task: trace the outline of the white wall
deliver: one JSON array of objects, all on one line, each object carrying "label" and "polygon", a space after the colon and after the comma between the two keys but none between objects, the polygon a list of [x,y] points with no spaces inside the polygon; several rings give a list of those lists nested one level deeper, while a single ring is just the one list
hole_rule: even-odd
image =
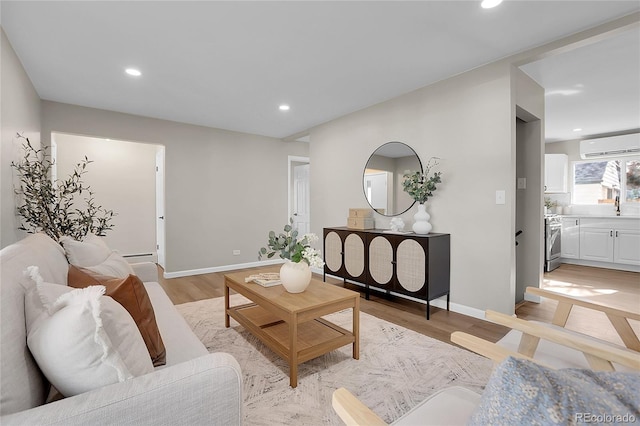
[{"label": "white wall", "polygon": [[[515,293],[515,192],[516,104],[542,118],[544,114],[544,100],[542,88],[505,61],[482,67],[319,126],[311,130],[311,155],[317,172],[312,175],[312,197],[313,231],[320,234],[323,227],[343,224],[349,207],[362,206],[361,174],[369,155],[380,145],[389,141],[401,141],[412,147],[424,163],[433,155],[442,159],[435,171],[442,171],[442,183],[427,204],[434,232],[451,233],[451,302],[460,312],[477,313],[489,309],[513,314]],[[541,222],[542,208],[542,136],[539,132],[536,156],[530,160],[538,167],[537,181],[530,182],[540,200],[537,217]],[[495,190],[506,190],[506,202],[502,205],[496,205]],[[388,228],[389,219],[376,215],[376,228]],[[408,228],[413,222],[415,207],[402,216]],[[533,262],[541,266],[539,256]],[[541,253],[538,239],[537,251]]]},{"label": "white wall", "polygon": [[[287,216],[287,181],[288,155],[308,156],[308,142],[283,142],[277,139],[136,116],[46,101],[42,101],[42,141],[48,144],[52,132],[56,132],[165,145],[166,219],[166,272],[173,273],[188,271],[197,272],[214,268],[257,261],[257,251],[266,243],[268,231],[283,227]],[[232,256],[233,249],[241,250],[241,256]]]},{"label": "white wall", "polygon": [[[311,156],[315,165],[311,180],[313,232],[321,234],[322,227],[344,225],[349,207],[367,206],[362,191],[362,170],[371,153],[380,145],[389,141],[401,141],[412,147],[424,163],[431,155],[443,158],[437,169],[442,172],[442,183],[427,204],[435,232],[451,233],[451,299],[453,303],[479,309],[491,309],[511,313],[514,308],[515,276],[514,271],[515,183],[515,94],[512,100],[511,69],[507,63],[497,63],[480,68],[316,127],[311,132]],[[506,205],[495,205],[495,190],[506,190]],[[409,227],[413,222],[414,207],[402,217]],[[388,219],[377,215],[376,227],[388,228]]]},{"label": "white wall", "polygon": [[1,99],[0,112],[1,134],[0,166],[1,171],[0,178],[0,247],[4,247],[24,237],[26,233],[18,230],[19,222],[15,214],[15,202],[13,190],[13,170],[10,165],[12,161],[18,160],[22,156],[21,141],[15,137],[18,132],[29,138],[34,147],[40,147],[40,100],[31,82],[9,42],[3,30],[0,30],[1,36],[1,73]]},{"label": "white wall", "polygon": [[86,156],[93,162],[87,166],[87,172],[83,177],[83,182],[90,186],[95,195],[95,203],[107,209],[114,210],[117,214],[112,221],[114,228],[106,233],[106,241],[109,246],[116,248],[124,255],[150,253],[154,255],[145,260],[155,260],[156,248],[156,155],[159,145],[127,142],[56,133],[54,136],[57,147],[56,161],[58,178],[62,179],[73,173],[74,166]]}]

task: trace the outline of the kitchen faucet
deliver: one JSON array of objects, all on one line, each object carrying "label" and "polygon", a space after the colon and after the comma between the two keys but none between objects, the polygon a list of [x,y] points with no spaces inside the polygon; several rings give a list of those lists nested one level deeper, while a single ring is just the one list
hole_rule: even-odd
[{"label": "kitchen faucet", "polygon": [[620,216],[620,198],[621,197],[617,196],[615,198],[616,216]]}]

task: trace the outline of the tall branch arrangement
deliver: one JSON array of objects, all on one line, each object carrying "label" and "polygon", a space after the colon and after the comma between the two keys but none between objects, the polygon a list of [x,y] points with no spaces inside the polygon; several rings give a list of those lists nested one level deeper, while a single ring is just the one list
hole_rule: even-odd
[{"label": "tall branch arrangement", "polygon": [[17,138],[24,140],[22,146],[24,154],[20,162],[12,162],[11,166],[16,172],[20,184],[14,190],[17,197],[17,213],[20,217],[20,229],[29,233],[44,232],[56,241],[62,236],[69,236],[79,240],[89,233],[104,236],[106,232],[113,228],[112,219],[116,214],[111,210],[107,210],[95,203],[94,195],[89,186],[83,183],[82,178],[87,171],[87,165],[92,162],[86,157],[74,167],[73,173],[66,178],[53,181],[51,177],[51,169],[54,164],[47,147],[35,149],[27,138],[18,133]]},{"label": "tall branch arrangement", "polygon": [[433,192],[437,189],[435,185],[441,183],[441,172],[436,172],[429,176],[430,170],[439,164],[439,158],[435,157],[431,157],[428,161],[423,172],[418,171],[411,173],[405,173],[403,176],[403,189],[417,202],[422,204],[426,202],[428,198],[433,196]]}]

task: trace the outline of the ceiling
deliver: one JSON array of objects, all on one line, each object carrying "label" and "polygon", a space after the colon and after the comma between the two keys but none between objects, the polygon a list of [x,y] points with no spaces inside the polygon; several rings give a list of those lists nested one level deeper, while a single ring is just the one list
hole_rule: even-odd
[{"label": "ceiling", "polygon": [[[490,62],[526,50],[640,10],[639,1],[507,1],[493,9],[482,9],[477,1],[131,1],[127,2],[105,1],[1,1],[0,6],[1,25],[42,99],[280,138],[302,133],[314,126]],[[618,40],[609,40],[522,67],[547,89],[547,140],[577,138],[572,128],[581,127],[586,135],[639,127],[640,34],[637,27]],[[143,73],[139,78],[124,74],[126,67],[136,67]],[[580,89],[577,95],[567,95],[560,91]],[[279,111],[279,104],[290,104],[290,111]]]},{"label": "ceiling", "polygon": [[591,45],[522,66],[523,70],[545,88],[545,130],[547,142],[575,139],[640,128],[640,30],[636,28]]}]

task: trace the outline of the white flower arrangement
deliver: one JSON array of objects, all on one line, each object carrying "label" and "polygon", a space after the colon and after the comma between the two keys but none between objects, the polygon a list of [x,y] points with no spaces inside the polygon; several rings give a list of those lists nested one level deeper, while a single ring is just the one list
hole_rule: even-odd
[{"label": "white flower arrangement", "polygon": [[292,228],[293,220],[291,217],[290,224],[285,225],[284,232],[277,235],[274,231],[270,231],[267,247],[262,247],[259,251],[259,260],[265,255],[271,259],[277,252],[281,258],[289,260],[296,263],[303,261],[312,267],[321,268],[325,265],[320,251],[311,247],[311,245],[319,240],[318,236],[313,233],[304,234],[302,238],[298,240],[298,231]]}]

